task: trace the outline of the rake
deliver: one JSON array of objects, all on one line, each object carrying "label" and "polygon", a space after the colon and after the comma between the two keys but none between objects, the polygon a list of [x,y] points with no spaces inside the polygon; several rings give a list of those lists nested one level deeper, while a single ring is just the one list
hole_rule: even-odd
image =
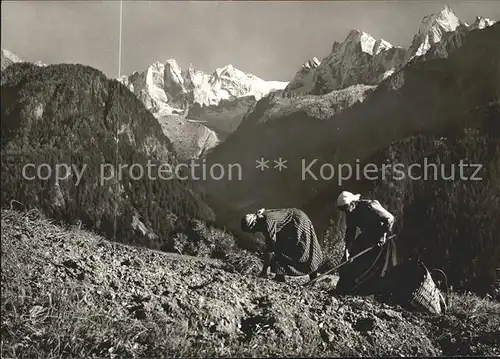
[{"label": "rake", "polygon": [[[346,260],[333,268],[330,269],[313,279],[304,284],[304,286],[309,286],[323,278],[327,275],[337,270],[341,267],[347,264],[352,262],[357,258],[377,247],[378,247],[378,244],[376,244],[372,246],[367,248]],[[394,234],[388,237],[387,236],[387,240],[394,238],[396,235]]]}]

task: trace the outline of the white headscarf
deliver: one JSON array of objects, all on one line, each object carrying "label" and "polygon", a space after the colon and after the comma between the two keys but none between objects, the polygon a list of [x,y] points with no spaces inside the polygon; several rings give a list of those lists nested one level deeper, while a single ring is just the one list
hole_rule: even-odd
[{"label": "white headscarf", "polygon": [[351,194],[353,193],[346,191],[342,191],[344,192],[341,192],[337,199],[336,203],[338,207],[341,207],[349,204],[354,201],[358,201],[360,198],[360,194]]},{"label": "white headscarf", "polygon": [[246,214],[243,219],[243,222],[244,224],[248,229],[252,229],[255,225],[257,221],[257,219],[262,217],[265,210],[266,209],[262,208],[257,211],[258,212]]},{"label": "white headscarf", "polygon": [[256,214],[252,213],[250,214],[246,214],[244,218],[245,223],[248,228],[252,228],[254,226],[257,219],[257,218]]}]

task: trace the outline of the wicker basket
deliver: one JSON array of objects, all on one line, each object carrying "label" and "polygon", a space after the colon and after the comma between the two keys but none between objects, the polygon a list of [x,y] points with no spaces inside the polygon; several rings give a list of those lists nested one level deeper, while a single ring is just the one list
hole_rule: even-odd
[{"label": "wicker basket", "polygon": [[442,307],[442,303],[444,303],[442,295],[439,289],[436,285],[430,273],[426,267],[422,264],[420,264],[422,268],[425,272],[423,278],[420,284],[412,294],[412,297],[410,301],[411,305],[419,309],[423,309],[436,314],[443,314],[446,308]]}]

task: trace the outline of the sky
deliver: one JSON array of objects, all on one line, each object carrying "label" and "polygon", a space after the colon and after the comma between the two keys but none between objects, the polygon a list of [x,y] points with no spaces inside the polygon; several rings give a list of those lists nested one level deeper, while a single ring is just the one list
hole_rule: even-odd
[{"label": "sky", "polygon": [[209,73],[228,64],[267,80],[290,81],[303,63],[314,56],[320,60],[329,54],[334,41],[343,41],[351,29],[358,29],[396,45],[408,47],[424,16],[439,11],[449,4],[459,18],[471,24],[478,15],[500,21],[500,1],[250,1],[123,1],[121,48],[120,58],[120,1],[42,1],[1,1],[1,46],[28,61],[40,61],[47,64],[62,63],[80,63],[100,69],[108,76],[113,78],[136,71],[143,71],[154,62],[175,59],[182,68],[191,66]]}]

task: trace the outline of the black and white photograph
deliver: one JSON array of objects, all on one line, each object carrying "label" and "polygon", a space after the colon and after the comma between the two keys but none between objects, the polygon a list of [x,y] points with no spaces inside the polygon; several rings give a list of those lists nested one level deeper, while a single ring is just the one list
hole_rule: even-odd
[{"label": "black and white photograph", "polygon": [[86,1],[15,0],[1,2],[1,358],[83,358],[444,357],[500,357],[500,2],[490,0],[423,1],[411,0],[374,1],[114,0]]}]

